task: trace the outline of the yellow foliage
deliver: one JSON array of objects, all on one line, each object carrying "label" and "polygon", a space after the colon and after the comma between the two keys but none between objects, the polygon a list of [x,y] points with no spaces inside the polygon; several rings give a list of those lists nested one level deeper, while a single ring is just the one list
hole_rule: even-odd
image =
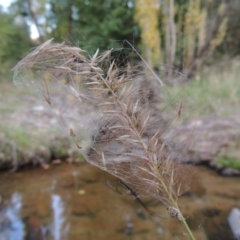
[{"label": "yellow foliage", "polygon": [[219,15],[223,15],[225,11],[226,7],[226,5],[224,4],[220,4],[217,11],[218,11]]},{"label": "yellow foliage", "polygon": [[[220,45],[224,39],[224,38],[226,35],[227,30],[227,26],[228,20],[226,16],[222,21],[219,27],[218,32],[215,38],[213,39],[212,40],[210,44],[211,46],[211,50],[213,51],[216,47]],[[218,8],[218,12],[221,17],[224,13],[226,8],[225,4],[221,4]]]},{"label": "yellow foliage", "polygon": [[222,43],[223,40],[226,35],[227,29],[228,18],[227,20],[226,16],[222,21],[218,30],[218,32],[215,38],[213,39],[212,40],[210,44],[211,46],[211,50],[213,50]]},{"label": "yellow foliage", "polygon": [[207,19],[207,14],[206,10],[202,10],[200,17],[199,25],[198,42],[198,53],[201,50],[205,43],[206,39],[206,35]]},{"label": "yellow foliage", "polygon": [[[184,29],[185,45],[184,43],[185,55],[184,64],[187,69],[191,64],[191,60],[192,61],[194,57],[194,53],[198,43],[196,40],[199,36],[198,37],[199,34],[200,26],[204,24],[203,21],[205,21],[206,15],[205,17],[203,11],[201,8],[201,0],[190,0],[188,6],[187,12],[184,21]],[[203,41],[204,34],[203,28],[202,30],[202,37],[201,35],[202,40],[200,41]]]},{"label": "yellow foliage", "polygon": [[158,19],[160,10],[159,1],[157,0],[136,0],[136,10],[135,19],[137,23],[138,23],[141,30],[141,35],[143,48],[145,53],[145,56],[149,64],[152,65],[156,64],[160,61],[161,55],[161,41],[159,32],[158,27]]},{"label": "yellow foliage", "polygon": [[[176,12],[176,5],[174,4],[174,0],[164,0],[164,10],[162,16],[161,14],[162,20],[162,22],[165,28],[164,36],[165,38],[165,47],[164,51],[166,64],[172,66],[174,63],[176,53],[177,39],[177,35],[176,24],[174,19]],[[169,72],[170,76],[172,73],[173,72]]]},{"label": "yellow foliage", "polygon": [[[173,0],[136,0],[136,8],[135,19],[141,30],[142,45],[144,52],[144,56],[151,66],[161,61],[165,60],[166,64],[172,65],[176,64],[183,64],[184,69],[192,71],[190,70],[197,67],[193,64],[201,64],[201,60],[194,63],[195,58],[203,58],[210,53],[215,50],[215,48],[221,44],[226,34],[227,28],[227,18],[223,18],[226,9],[226,5],[220,4],[216,12],[218,17],[220,16],[220,23],[212,24],[207,24],[209,16],[209,5],[202,0],[188,0],[185,6],[179,5]],[[160,36],[158,22],[161,18],[160,22],[162,31]],[[161,44],[161,36],[162,36],[165,43]],[[164,49],[160,48],[164,45]]]}]

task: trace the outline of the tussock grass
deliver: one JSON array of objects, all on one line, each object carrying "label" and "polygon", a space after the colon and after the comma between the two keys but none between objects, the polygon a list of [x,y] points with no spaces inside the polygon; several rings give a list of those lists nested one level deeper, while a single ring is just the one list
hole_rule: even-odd
[{"label": "tussock grass", "polygon": [[218,158],[217,163],[221,165],[226,167],[231,168],[238,170],[240,170],[240,160],[236,158],[225,155],[222,155],[222,156]]},{"label": "tussock grass", "polygon": [[[44,108],[44,104],[38,102],[36,92],[32,91],[24,86],[17,88],[9,83],[5,82],[1,83],[0,104],[0,116],[1,120],[0,129],[0,169],[7,169],[11,168],[15,170],[22,166],[30,164],[41,164],[46,163],[54,159],[70,157],[80,157],[81,155],[76,149],[75,145],[72,142],[62,131],[49,110]],[[34,108],[39,108],[40,106],[41,110],[37,110]],[[54,119],[55,122],[51,124]]]},{"label": "tussock grass", "polygon": [[[93,56],[89,56],[82,49],[64,44],[55,44],[50,40],[41,45],[20,62],[14,69],[14,81],[34,88],[42,94],[45,100],[54,111],[59,121],[69,132],[81,152],[89,163],[117,177],[122,185],[144,206],[141,196],[152,196],[155,200],[164,204],[169,215],[177,219],[182,223],[190,238],[194,238],[178,206],[178,198],[186,189],[186,183],[189,182],[190,171],[189,167],[178,162],[172,154],[172,147],[163,137],[168,129],[172,127],[170,123],[165,123],[160,106],[169,94],[164,94],[164,85],[158,74],[148,67],[143,59],[137,64],[126,58],[122,59],[117,57],[117,52],[109,50],[100,54],[97,50]],[[88,141],[80,141],[83,127],[89,130],[89,136]],[[176,109],[175,119],[180,115],[182,103],[177,106],[173,98],[172,103]],[[80,111],[82,115],[80,119],[75,114]],[[162,215],[149,212],[159,217]]]},{"label": "tussock grass", "polygon": [[14,141],[16,145],[22,149],[27,152],[31,152],[35,150],[38,147],[36,146],[42,145],[40,144],[44,142],[40,138],[36,139],[36,137],[30,133],[26,127],[13,126],[13,125],[9,123],[5,123],[0,126],[1,135],[3,135],[6,139],[10,141]]},{"label": "tussock grass", "polygon": [[[1,83],[0,106],[1,125],[0,126],[1,148],[1,152],[9,161],[9,166],[14,165],[22,165],[23,161],[28,162],[28,158],[37,148],[43,142],[40,138],[36,138],[23,123],[20,116],[19,112],[23,111],[24,108],[27,108],[29,103],[23,100],[23,98],[30,95],[30,91],[23,88],[15,89],[12,84],[5,82]],[[21,152],[21,159],[15,154],[17,156],[14,156],[14,151],[18,151]],[[4,160],[5,159],[1,159],[1,165]],[[24,155],[24,160],[22,159]],[[34,93],[31,94],[34,96]]]},{"label": "tussock grass", "polygon": [[[240,59],[236,59],[232,60],[224,60],[212,66],[207,67],[196,76],[196,79],[188,83],[184,86],[185,106],[188,109],[195,108],[194,114],[200,116],[207,116],[211,114],[215,114],[219,116],[227,117],[238,116],[240,115],[240,72]],[[171,95],[174,95],[183,90],[180,88],[176,85],[168,88]],[[188,117],[184,111],[182,116],[185,118],[192,118],[191,112],[187,111]]]}]

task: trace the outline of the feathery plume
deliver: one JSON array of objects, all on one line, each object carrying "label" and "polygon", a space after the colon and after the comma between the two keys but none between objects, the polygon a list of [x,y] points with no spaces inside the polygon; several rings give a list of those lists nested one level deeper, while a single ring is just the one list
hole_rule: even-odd
[{"label": "feathery plume", "polygon": [[[50,40],[37,48],[14,67],[14,82],[21,83],[34,87],[42,94],[46,101],[54,110],[61,124],[65,125],[73,139],[88,162],[93,165],[117,177],[120,183],[129,190],[141,202],[140,198],[145,195],[151,196],[165,205],[169,214],[183,223],[191,239],[194,238],[177,204],[178,197],[185,191],[183,180],[189,168],[175,160],[171,150],[172,146],[163,138],[169,128],[169,124],[164,121],[160,105],[165,101],[163,92],[164,86],[156,73],[150,70],[146,76],[144,61],[135,64],[125,59],[121,60],[111,58],[115,50],[109,50],[101,54],[98,49],[92,57],[88,58],[82,49],[62,44],[55,44]],[[81,136],[81,132],[88,126],[88,145],[78,141]],[[176,115],[180,115],[183,106],[181,102]],[[80,113],[81,119],[77,117]]]}]

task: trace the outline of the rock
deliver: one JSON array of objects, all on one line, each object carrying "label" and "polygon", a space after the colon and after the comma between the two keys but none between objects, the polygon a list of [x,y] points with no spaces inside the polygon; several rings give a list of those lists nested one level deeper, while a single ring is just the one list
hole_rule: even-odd
[{"label": "rock", "polygon": [[238,148],[238,144],[240,141],[240,123],[233,119],[222,118],[216,117],[209,117],[196,121],[188,121],[181,124],[177,126],[173,129],[167,134],[166,139],[171,138],[169,137],[174,136],[171,141],[172,145],[172,149],[173,153],[179,161],[184,162],[188,162],[196,164],[205,163],[209,164],[213,168],[219,171],[225,175],[238,175],[240,172],[236,170],[219,163],[218,159],[220,155],[229,150],[229,152],[233,152],[235,148]]},{"label": "rock", "polygon": [[222,170],[221,173],[222,175],[229,176],[233,176],[240,175],[240,171],[235,169],[230,168],[226,168]]},{"label": "rock", "polygon": [[27,239],[32,240],[42,240],[46,238],[46,232],[45,228],[39,218],[35,216],[31,216],[28,220],[27,225],[27,231],[26,236],[27,234]]},{"label": "rock", "polygon": [[48,164],[43,163],[42,165],[41,163],[41,166],[44,170],[48,170],[50,167],[50,165]]},{"label": "rock", "polygon": [[61,164],[62,162],[60,159],[56,159],[52,161],[52,164],[57,165]]}]

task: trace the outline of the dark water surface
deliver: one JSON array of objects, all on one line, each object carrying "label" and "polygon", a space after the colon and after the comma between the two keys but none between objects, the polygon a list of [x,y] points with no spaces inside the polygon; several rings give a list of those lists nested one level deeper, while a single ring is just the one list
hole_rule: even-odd
[{"label": "dark water surface", "polygon": [[[182,226],[177,220],[169,218],[163,205],[150,202],[150,199],[146,199],[146,203],[151,204],[151,209],[167,219],[157,218],[149,215],[141,205],[129,194],[123,189],[118,189],[116,179],[85,163],[78,165],[63,164],[54,166],[47,170],[36,168],[26,169],[17,173],[0,173],[0,193],[1,197],[0,216],[0,240],[20,240],[24,239],[39,240],[47,239],[62,240],[66,239],[73,240],[102,240],[147,239],[188,239]],[[225,178],[210,170],[203,167],[194,167],[196,172],[193,177],[191,190],[179,199],[179,205],[197,239],[206,240],[229,240],[234,239],[227,220],[229,214],[232,208],[240,208],[240,178]],[[110,184],[113,190],[106,186],[106,182]],[[115,192],[115,188],[122,193]]]}]

